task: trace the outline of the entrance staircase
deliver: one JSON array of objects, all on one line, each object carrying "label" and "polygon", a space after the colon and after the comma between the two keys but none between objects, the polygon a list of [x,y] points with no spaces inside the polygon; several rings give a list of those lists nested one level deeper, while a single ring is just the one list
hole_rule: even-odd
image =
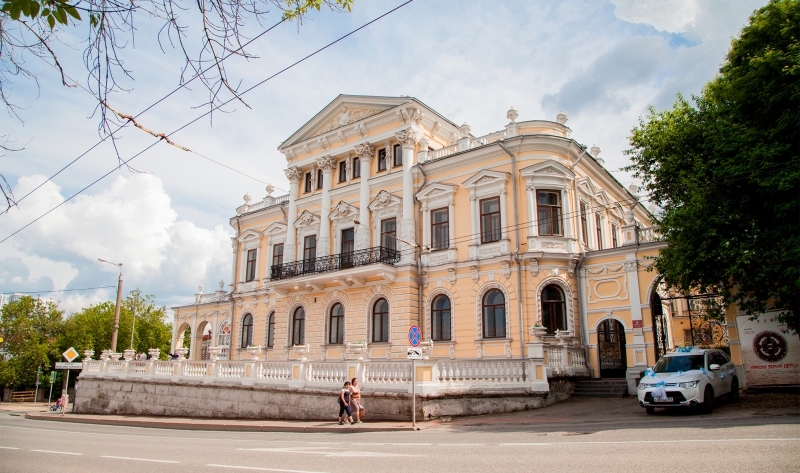
[{"label": "entrance staircase", "polygon": [[591,380],[583,380],[576,383],[572,397],[579,398],[620,398],[627,395],[627,381],[624,379],[593,379]]}]

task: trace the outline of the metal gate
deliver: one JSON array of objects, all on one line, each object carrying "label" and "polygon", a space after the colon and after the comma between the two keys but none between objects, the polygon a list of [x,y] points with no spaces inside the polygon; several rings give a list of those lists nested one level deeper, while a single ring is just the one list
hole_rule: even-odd
[{"label": "metal gate", "polygon": [[657,360],[666,353],[669,342],[666,317],[664,316],[662,303],[660,295],[654,290],[653,290],[651,295],[650,306],[652,317],[652,324],[655,342],[654,347],[655,360]]},{"label": "metal gate", "polygon": [[624,326],[614,319],[607,319],[602,321],[597,331],[600,374],[600,378],[624,378],[626,375],[627,363]]}]

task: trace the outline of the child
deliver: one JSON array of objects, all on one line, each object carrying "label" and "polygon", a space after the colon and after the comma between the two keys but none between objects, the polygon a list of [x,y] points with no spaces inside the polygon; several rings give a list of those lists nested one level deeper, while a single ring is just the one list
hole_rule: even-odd
[{"label": "child", "polygon": [[[348,421],[351,425],[356,423],[353,420],[350,405],[350,381],[345,381],[344,386],[340,393],[338,400],[339,406],[340,407],[339,414],[339,425],[344,425],[344,421]],[[345,417],[342,415],[346,412],[347,416]]]}]

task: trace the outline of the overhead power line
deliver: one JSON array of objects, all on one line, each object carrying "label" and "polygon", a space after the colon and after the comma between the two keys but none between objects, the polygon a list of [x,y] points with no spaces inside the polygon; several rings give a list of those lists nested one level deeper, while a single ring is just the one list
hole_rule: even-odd
[{"label": "overhead power line", "polygon": [[235,97],[216,106],[212,106],[210,110],[202,114],[171,132],[166,134],[158,134],[162,137],[134,155],[74,194],[24,226],[4,238],[0,243],[5,242],[23,230],[69,201],[82,193],[124,165],[126,165],[139,156],[155,146],[166,138],[179,132],[222,107],[257,88],[272,79],[321,52],[394,12],[414,1],[408,0],[407,1],[368,22],[320,48],[299,60],[275,73],[245,90]]},{"label": "overhead power line", "polygon": [[108,286],[104,286],[89,288],[66,289],[62,290],[37,291],[14,291],[11,293],[20,294],[34,294],[55,293],[64,292],[83,291],[100,289],[109,288],[115,288],[118,286],[112,285]]}]

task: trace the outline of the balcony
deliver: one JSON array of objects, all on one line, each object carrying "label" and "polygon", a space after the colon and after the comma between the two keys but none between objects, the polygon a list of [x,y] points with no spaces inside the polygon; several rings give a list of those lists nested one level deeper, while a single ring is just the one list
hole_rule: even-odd
[{"label": "balcony", "polygon": [[[312,276],[376,265],[387,265],[392,266],[400,260],[401,252],[394,249],[379,247],[374,247],[347,253],[342,253],[328,256],[271,266],[270,279],[272,283],[293,278],[308,277],[309,281],[320,279]],[[358,277],[364,271],[347,271]]]}]

